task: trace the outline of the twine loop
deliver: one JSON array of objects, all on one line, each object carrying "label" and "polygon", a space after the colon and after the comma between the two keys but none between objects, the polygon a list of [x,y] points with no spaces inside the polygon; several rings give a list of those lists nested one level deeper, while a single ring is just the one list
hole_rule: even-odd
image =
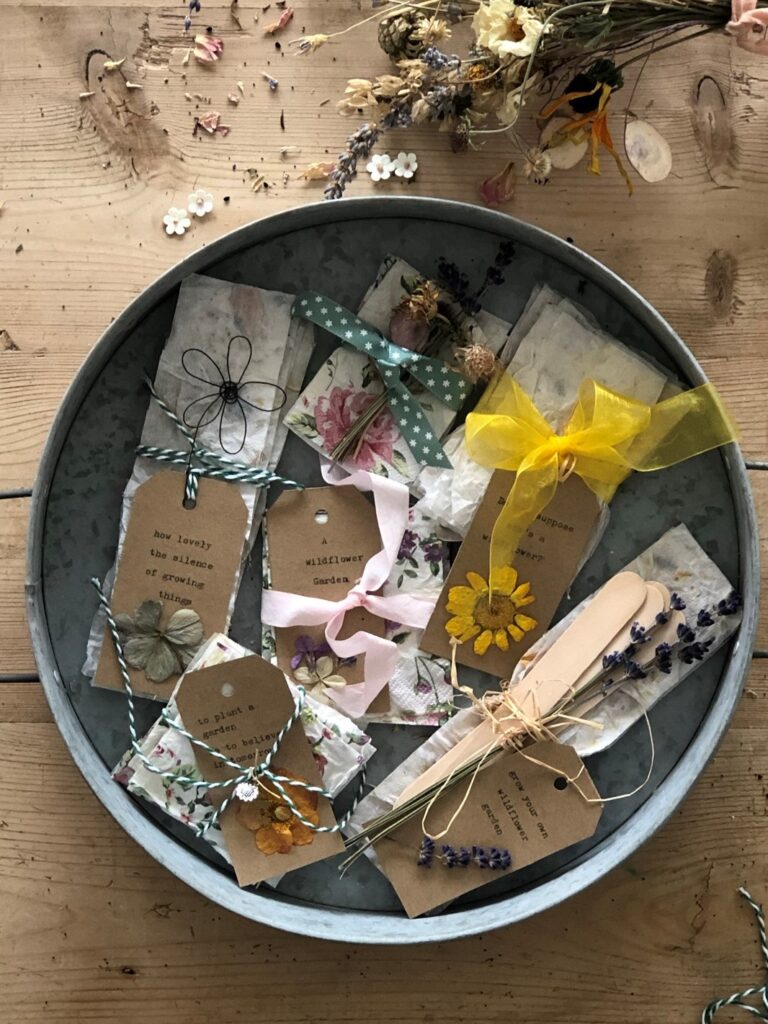
[{"label": "twine loop", "polygon": [[[760,1021],[768,1022],[768,984],[757,986],[752,986],[727,996],[716,999],[709,1003],[701,1013],[701,1024],[710,1024],[719,1010],[728,1006],[740,1008],[747,1012]],[[762,905],[756,902],[746,888],[742,886],[737,890],[754,912],[757,924],[764,967],[768,974],[768,941],[766,937],[766,930],[765,919]],[[763,1004],[763,1008],[753,1006],[743,1000],[754,996],[759,996]]]}]

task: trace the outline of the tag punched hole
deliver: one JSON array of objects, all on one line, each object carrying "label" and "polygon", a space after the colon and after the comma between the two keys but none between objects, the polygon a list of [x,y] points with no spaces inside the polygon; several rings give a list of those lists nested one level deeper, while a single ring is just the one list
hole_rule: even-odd
[{"label": "tag punched hole", "polygon": [[324,525],[328,523],[329,519],[329,515],[326,509],[319,509],[314,513],[314,518],[315,522],[319,525]]},{"label": "tag punched hole", "polygon": [[561,791],[565,790],[568,784],[568,780],[562,776],[558,776],[553,783],[555,789]]},{"label": "tag punched hole", "polygon": [[195,498],[185,497],[182,504],[184,508],[190,510],[195,508],[197,503]]},{"label": "tag punched hole", "polygon": [[230,682],[225,682],[221,687],[221,695],[228,698],[233,696],[235,692],[235,687]]}]

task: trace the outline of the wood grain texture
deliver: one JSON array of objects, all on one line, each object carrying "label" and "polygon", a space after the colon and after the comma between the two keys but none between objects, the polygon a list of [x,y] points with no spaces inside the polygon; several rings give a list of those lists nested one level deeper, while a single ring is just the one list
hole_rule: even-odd
[{"label": "wood grain texture", "polygon": [[286,935],[246,921],[212,905],[157,865],[115,824],[76,771],[53,725],[40,720],[17,686],[17,710],[0,729],[0,897],[4,911],[0,918],[0,1021],[9,1024],[108,1021],[127,1024],[152,1016],[200,1024],[251,1021],[279,1024],[369,1021],[373,1024],[482,1021],[534,1024],[690,1024],[709,999],[762,978],[753,918],[739,903],[734,889],[745,880],[757,898],[768,898],[768,780],[765,763],[768,664],[755,662],[746,695],[720,751],[684,805],[649,844],[594,887],[537,918],[505,930],[449,944],[410,948],[358,948]]},{"label": "wood grain texture", "polygon": [[[200,24],[211,24],[225,40],[225,56],[215,69],[182,63],[181,9],[147,5],[140,8],[84,5],[6,8],[3,29],[15,43],[3,55],[2,75],[8,98],[0,109],[0,131],[15,143],[0,150],[0,180],[5,207],[0,218],[0,273],[4,285],[0,317],[0,488],[30,486],[55,409],[74,372],[110,320],[150,281],[184,255],[243,223],[322,196],[322,184],[299,181],[299,172],[308,161],[332,159],[357,121],[340,118],[334,107],[348,76],[383,72],[389,67],[371,28],[343,37],[306,58],[295,58],[264,35],[261,5],[239,5],[240,32],[226,7],[207,5]],[[647,68],[632,101],[632,112],[650,117],[671,143],[675,162],[672,176],[658,186],[639,185],[631,201],[609,162],[598,181],[582,167],[561,174],[544,188],[521,182],[510,212],[568,238],[617,271],[658,307],[695,351],[742,426],[745,452],[756,457],[768,447],[768,407],[762,399],[768,378],[761,352],[768,297],[762,283],[768,143],[762,130],[768,109],[760,61],[732,48],[726,38],[714,37],[661,54]],[[475,201],[479,181],[509,157],[508,144],[492,136],[481,152],[450,156],[445,135],[427,129],[386,143],[397,150],[404,139],[419,153],[420,171],[415,184],[384,186],[387,194],[435,195]],[[216,213],[183,238],[166,238],[161,216],[200,183],[218,198]],[[299,4],[283,42],[301,33],[339,29],[358,16],[353,3],[331,0],[320,5]],[[85,55],[95,47],[126,58],[125,73],[144,90],[127,93],[116,76],[101,75],[98,56],[89,65],[96,96],[83,101]],[[195,114],[217,108],[232,128],[229,137],[191,136]],[[613,130],[619,135],[629,88],[617,96]],[[377,189],[364,175],[350,192],[363,195]],[[246,94],[237,108],[226,101],[241,80]],[[268,187],[253,192],[249,168],[263,174]],[[268,91],[262,70],[281,80],[277,93]],[[301,147],[298,157],[281,159],[283,146]]]},{"label": "wood grain texture", "polygon": [[[242,920],[210,904],[157,865],[117,827],[73,767],[37,683],[0,684],[0,1024],[168,1020],[196,1024],[358,1022],[524,1022],[528,1024],[681,1024],[696,1020],[705,1001],[763,979],[753,920],[734,892],[743,881],[768,901],[768,660],[756,660],[732,729],[691,796],[651,843],[591,890],[522,926],[441,947],[360,949],[292,937]],[[333,159],[355,122],[340,118],[333,107],[348,78],[388,70],[370,29],[329,44],[307,60],[281,55],[262,31],[273,12],[241,1],[234,23],[227,5],[206,5],[198,21],[225,38],[225,59],[213,70],[183,63],[183,7],[150,0],[138,7],[99,0],[39,4],[1,0],[4,41],[0,63],[0,202],[0,490],[29,487],[56,408],[76,369],[110,321],[151,281],[177,260],[243,223],[321,197],[322,185],[302,183],[297,174],[309,161]],[[540,189],[521,182],[509,212],[571,240],[621,274],[658,308],[693,349],[741,425],[746,455],[768,459],[764,264],[768,152],[766,66],[714,36],[652,59],[631,101],[633,114],[650,118],[671,143],[675,168],[666,183],[639,187],[631,201],[608,163],[599,181],[579,167]],[[24,620],[24,542],[29,499],[0,500],[0,675],[35,671]],[[420,159],[418,181],[386,192],[476,200],[478,182],[509,158],[508,145],[495,138],[480,152],[450,157],[444,135],[426,131],[386,141],[396,151],[405,137]],[[295,3],[296,17],[281,41],[306,32],[332,32],[369,13],[369,6],[346,0]],[[217,212],[181,240],[164,237],[160,217],[199,184],[216,194]],[[85,55],[95,47],[126,58],[126,73],[145,88],[127,94],[117,79],[98,80],[99,59],[90,64],[93,98],[82,101]],[[228,137],[192,137],[194,116],[218,108],[233,129]],[[751,473],[763,539],[768,525],[768,473]],[[627,88],[617,96],[611,126],[619,137]],[[246,93],[236,109],[225,98],[241,80]],[[762,610],[759,645],[768,649],[768,609]],[[264,175],[268,187],[253,192],[251,168]],[[277,94],[268,92],[262,70],[281,80]],[[372,193],[377,187],[360,178],[350,194]],[[282,159],[282,146],[300,146],[296,158]]]}]

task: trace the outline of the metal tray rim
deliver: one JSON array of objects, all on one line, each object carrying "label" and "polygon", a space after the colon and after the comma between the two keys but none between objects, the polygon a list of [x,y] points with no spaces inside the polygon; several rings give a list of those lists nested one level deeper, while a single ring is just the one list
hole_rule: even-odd
[{"label": "metal tray rim", "polygon": [[397,914],[314,906],[246,891],[156,826],[113,779],[81,727],[59,674],[47,628],[41,572],[43,532],[48,495],[59,454],[81,403],[103,366],[136,323],[184,277],[246,247],[301,228],[338,221],[392,217],[447,221],[517,239],[589,276],[647,327],[694,384],[707,380],[689,349],[660,315],[638,292],[593,258],[542,229],[500,213],[449,200],[387,197],[349,199],[340,204],[318,203],[283,212],[243,226],[184,258],[141,292],[107,328],[86,359],[63,398],[44,449],[32,497],[27,556],[27,610],[34,652],[47,700],[71,755],[93,791],[116,820],[152,857],[187,884],[225,908],[256,921],[307,936],[369,944],[404,944],[460,938],[516,922],[553,906],[590,885],[630,855],[658,829],[680,803],[716,750],[737,704],[749,664],[757,623],[759,586],[759,557],[756,516],[741,450],[733,444],[722,452],[732,487],[739,522],[740,572],[745,602],[743,622],[728,665],[708,713],[692,742],[669,774],[637,812],[578,863],[542,884],[491,903],[411,921]]}]

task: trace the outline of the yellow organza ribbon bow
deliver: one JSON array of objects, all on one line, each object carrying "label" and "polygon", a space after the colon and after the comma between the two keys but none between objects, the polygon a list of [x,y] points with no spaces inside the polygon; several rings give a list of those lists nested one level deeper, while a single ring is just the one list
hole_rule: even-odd
[{"label": "yellow organza ribbon bow", "polygon": [[516,472],[516,477],[492,533],[490,559],[491,578],[498,569],[511,564],[523,533],[552,499],[559,482],[575,472],[599,498],[610,502],[618,486],[631,471],[656,471],[737,439],[737,433],[712,385],[703,385],[651,406],[609,390],[590,378],[582,381],[576,406],[561,435],[554,431],[522,388],[505,373],[466,421],[466,441],[471,458],[489,468]]}]

